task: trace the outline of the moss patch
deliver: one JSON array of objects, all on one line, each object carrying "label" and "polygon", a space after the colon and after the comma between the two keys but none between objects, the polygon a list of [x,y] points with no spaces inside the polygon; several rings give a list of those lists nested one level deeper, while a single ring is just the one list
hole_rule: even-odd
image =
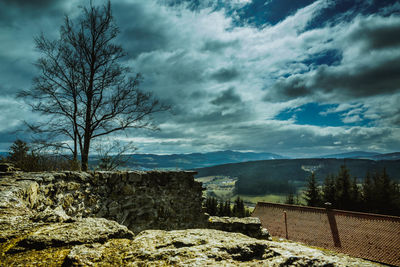
[{"label": "moss patch", "polygon": [[63,247],[59,248],[50,248],[42,250],[31,250],[24,252],[12,254],[8,254],[6,253],[0,257],[0,261],[3,266],[60,266],[63,264],[66,257],[70,251],[70,247]]}]

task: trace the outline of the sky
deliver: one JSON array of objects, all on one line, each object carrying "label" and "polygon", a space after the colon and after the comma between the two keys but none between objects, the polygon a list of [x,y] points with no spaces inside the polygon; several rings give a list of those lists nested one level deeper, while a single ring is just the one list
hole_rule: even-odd
[{"label": "sky", "polygon": [[[386,153],[400,151],[400,2],[392,0],[203,0],[111,0],[113,14],[120,31],[117,40],[129,55],[122,62],[131,67],[134,73],[139,72],[145,77],[141,87],[172,107],[171,111],[153,116],[160,131],[134,130],[111,137],[124,142],[132,141],[138,148],[137,153],[152,153],[159,154],[205,152],[224,150],[270,152],[292,157],[306,157],[359,150]],[[76,0],[0,0],[0,151],[5,151],[16,138],[28,140],[29,134],[20,130],[24,121],[38,121],[38,115],[31,112],[27,104],[15,97],[20,90],[32,87],[32,79],[39,73],[33,64],[41,55],[35,50],[34,37],[43,32],[47,38],[56,39],[65,14],[73,18],[81,12],[79,6],[87,6],[90,1]],[[93,4],[103,4],[102,0],[93,0]]]}]

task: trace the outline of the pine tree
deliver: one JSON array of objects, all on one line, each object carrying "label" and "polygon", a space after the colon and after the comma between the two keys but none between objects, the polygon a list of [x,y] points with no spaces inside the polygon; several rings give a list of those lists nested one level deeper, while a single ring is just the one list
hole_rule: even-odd
[{"label": "pine tree", "polygon": [[308,206],[316,207],[321,205],[321,193],[315,178],[315,173],[313,172],[310,177],[308,181],[308,185],[307,189],[304,193],[304,198],[306,201]]},{"label": "pine tree", "polygon": [[7,159],[12,163],[13,163],[15,167],[22,169],[20,170],[25,170],[27,169],[27,165],[29,161],[29,156],[28,151],[29,153],[29,147],[27,143],[19,139],[18,139],[11,145],[9,155]]},{"label": "pine tree", "polygon": [[224,205],[224,216],[228,216],[228,217],[232,216],[232,213],[230,200],[227,200]]},{"label": "pine tree", "polygon": [[239,216],[237,217],[245,217],[246,211],[245,213],[245,208],[243,199],[241,199],[239,203],[240,203],[239,210]]},{"label": "pine tree", "polygon": [[216,216],[217,214],[218,209],[217,208],[217,199],[213,197],[211,197],[206,199],[206,212],[211,216]]},{"label": "pine tree", "polygon": [[348,209],[351,205],[351,180],[349,172],[345,165],[342,165],[339,172],[335,182],[336,192],[336,202],[337,208],[342,209]]},{"label": "pine tree", "polygon": [[379,191],[375,193],[378,198],[376,201],[379,211],[384,214],[398,215],[400,208],[397,204],[398,204],[397,200],[399,199],[399,194],[398,185],[391,180],[388,175],[384,167],[382,174],[378,175],[376,181],[379,183],[375,186]]},{"label": "pine tree", "polygon": [[218,216],[225,216],[224,213],[224,205],[223,201],[220,201],[218,204]]},{"label": "pine tree", "polygon": [[245,209],[243,200],[238,196],[235,200],[234,206],[233,209],[233,216],[238,217],[244,217],[245,215]]},{"label": "pine tree", "polygon": [[352,210],[356,211],[360,210],[361,195],[357,183],[357,179],[358,178],[354,177],[352,183],[351,194],[350,207],[348,207]]},{"label": "pine tree", "polygon": [[369,172],[367,172],[367,173],[362,186],[362,194],[363,210],[367,212],[373,212],[376,210],[375,207],[375,203],[374,184],[372,180]]},{"label": "pine tree", "polygon": [[332,204],[332,207],[336,207],[336,192],[334,176],[332,175],[328,175],[325,179],[323,189],[323,201],[324,203],[328,202]]},{"label": "pine tree", "polygon": [[289,204],[291,205],[295,204],[294,195],[292,191],[290,191],[288,195],[286,197],[285,204]]}]

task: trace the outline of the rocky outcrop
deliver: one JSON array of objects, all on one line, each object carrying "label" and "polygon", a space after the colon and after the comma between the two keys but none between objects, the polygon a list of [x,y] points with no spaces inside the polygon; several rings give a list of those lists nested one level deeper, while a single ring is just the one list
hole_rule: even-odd
[{"label": "rocky outcrop", "polygon": [[[203,217],[197,206],[202,196],[192,196],[198,189],[196,184],[188,178],[190,174],[182,172],[166,172],[163,178],[163,172],[133,173],[65,173],[19,174],[0,178],[0,266],[183,266],[311,266],[376,266],[376,264],[353,258],[306,247],[300,244],[256,239],[242,234],[211,229],[155,230],[136,231],[146,227],[140,212],[149,212],[149,228],[157,226],[167,228],[201,225]],[[222,220],[221,225],[234,231],[233,224],[242,229],[256,227],[260,230],[258,222],[239,219],[214,218],[215,221]],[[118,211],[126,205],[130,212],[123,221],[123,225],[114,220],[103,218],[99,215],[113,217],[112,202],[118,202],[115,206]],[[153,201],[141,208],[131,202],[144,194]],[[168,205],[172,207],[182,207],[182,211],[170,211],[169,218],[159,210]],[[154,214],[171,223],[170,227],[156,218]],[[140,192],[133,184],[141,187]],[[134,222],[138,223],[138,227],[132,226]],[[172,202],[181,200],[180,204]],[[196,204],[186,202],[193,200]],[[183,213],[188,212],[187,219]]]},{"label": "rocky outcrop", "polygon": [[190,230],[165,231],[157,230],[147,230],[142,232],[132,240],[122,239],[115,239],[102,244],[97,243],[74,246],[69,252],[65,259],[66,265],[92,266],[108,266],[112,265],[127,266],[244,266],[376,266],[375,264],[341,255],[336,255],[314,249],[310,249],[296,243],[263,241],[254,239],[238,233],[228,233],[216,230],[204,229],[194,229]]},{"label": "rocky outcrop", "polygon": [[236,217],[223,217],[211,216],[208,221],[208,228],[213,229],[231,232],[241,233],[254,238],[261,239],[271,240],[271,236],[267,230],[261,226],[261,222],[259,218],[253,217],[238,218]]}]

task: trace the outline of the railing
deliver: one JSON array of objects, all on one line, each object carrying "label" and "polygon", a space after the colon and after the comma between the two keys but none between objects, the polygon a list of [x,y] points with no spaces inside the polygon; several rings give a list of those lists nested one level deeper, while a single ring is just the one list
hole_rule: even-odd
[{"label": "railing", "polygon": [[346,211],[330,209],[262,202],[258,202],[252,216],[260,218],[263,227],[267,228],[272,236],[285,238],[310,245],[328,249],[358,257],[389,264],[400,266],[400,217]]}]

